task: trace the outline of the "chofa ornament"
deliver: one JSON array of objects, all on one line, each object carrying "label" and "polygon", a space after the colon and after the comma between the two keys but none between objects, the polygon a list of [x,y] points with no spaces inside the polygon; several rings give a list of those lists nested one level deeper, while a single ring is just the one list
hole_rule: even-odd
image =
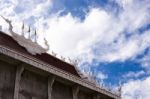
[{"label": "chofa ornament", "polygon": [[[9,25],[9,29],[8,29],[11,34],[13,39],[17,41],[17,43],[23,47],[30,53],[33,55],[45,53],[49,50],[49,46],[47,41],[44,37],[44,40],[46,48],[44,48],[37,43],[36,40],[34,43],[31,39],[29,35],[29,38],[25,38],[24,36],[24,32],[22,34],[23,35],[19,35],[13,31],[13,27],[11,23],[11,20],[4,18],[6,17],[1,16],[8,24]],[[23,31],[25,31],[23,29],[24,29],[24,25],[23,23],[22,32]],[[36,32],[35,30],[35,36],[34,34],[35,37],[35,41],[36,39]],[[29,30],[28,32],[30,32]],[[30,33],[29,34],[30,36]]]}]

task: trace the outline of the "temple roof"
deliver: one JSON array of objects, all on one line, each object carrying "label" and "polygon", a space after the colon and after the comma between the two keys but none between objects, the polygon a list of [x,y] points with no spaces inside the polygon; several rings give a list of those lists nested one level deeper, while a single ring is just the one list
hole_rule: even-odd
[{"label": "temple roof", "polygon": [[30,53],[23,47],[18,44],[17,41],[16,41],[10,36],[1,31],[0,32],[0,45],[2,45],[14,50],[15,51],[22,53],[31,57],[32,59],[32,57],[44,62],[48,64],[64,71],[72,74],[78,77],[80,77],[80,76],[76,70],[74,66],[59,59],[47,53],[45,53],[33,55]]}]

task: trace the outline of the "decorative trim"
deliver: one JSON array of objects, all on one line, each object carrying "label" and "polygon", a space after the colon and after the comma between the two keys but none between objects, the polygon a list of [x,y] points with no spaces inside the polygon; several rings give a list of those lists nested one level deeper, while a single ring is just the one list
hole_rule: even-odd
[{"label": "decorative trim", "polygon": [[104,89],[102,89],[98,87],[92,83],[88,81],[86,81],[78,77],[77,77],[70,73],[64,71],[60,69],[55,67],[43,62],[44,61],[39,60],[24,54],[19,52],[17,52],[11,49],[4,46],[0,45],[0,53],[1,53],[8,56],[21,61],[25,63],[29,64],[35,67],[43,70],[58,76],[71,81],[78,84],[88,88],[90,89],[98,92],[109,96],[114,98],[115,99],[121,99],[120,96],[113,93]]}]

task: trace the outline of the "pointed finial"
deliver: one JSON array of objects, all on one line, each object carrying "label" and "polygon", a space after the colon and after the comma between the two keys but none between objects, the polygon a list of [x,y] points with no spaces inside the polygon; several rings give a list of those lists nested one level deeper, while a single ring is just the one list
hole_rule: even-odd
[{"label": "pointed finial", "polygon": [[52,55],[56,57],[58,55],[56,53],[52,51]]},{"label": "pointed finial", "polygon": [[69,62],[72,63],[72,60],[68,57]]},{"label": "pointed finial", "polygon": [[2,26],[0,24],[0,31],[2,31]]},{"label": "pointed finial", "polygon": [[48,40],[47,42],[46,38],[44,38],[44,41],[47,48],[46,47],[47,52],[49,49]]},{"label": "pointed finial", "polygon": [[35,37],[35,42],[37,42],[37,35],[36,28],[34,33]]},{"label": "pointed finial", "polygon": [[73,65],[76,66],[78,65],[79,61],[77,59],[73,61]]},{"label": "pointed finial", "polygon": [[24,36],[24,21],[22,24],[22,36]]},{"label": "pointed finial", "polygon": [[4,17],[5,16],[0,15],[7,23],[11,23],[12,22]]},{"label": "pointed finial", "polygon": [[65,59],[62,55],[61,58],[64,62],[65,60]]},{"label": "pointed finial", "polygon": [[9,25],[9,32],[13,34],[14,34],[13,29],[13,27],[11,23],[11,20],[7,19],[4,17],[0,15]]},{"label": "pointed finial", "polygon": [[28,39],[32,39],[30,37],[30,32],[31,32],[30,27],[30,25],[27,32],[29,33],[28,35]]},{"label": "pointed finial", "polygon": [[119,86],[118,90],[119,92],[120,97],[122,93],[122,86]]},{"label": "pointed finial", "polygon": [[28,32],[31,32],[31,29],[29,25]]}]

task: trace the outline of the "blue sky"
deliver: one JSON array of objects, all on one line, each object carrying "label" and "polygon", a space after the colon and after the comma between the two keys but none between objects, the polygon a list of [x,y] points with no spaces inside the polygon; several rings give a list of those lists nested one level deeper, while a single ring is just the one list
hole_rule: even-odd
[{"label": "blue sky", "polygon": [[[150,99],[150,59],[150,0],[20,0],[0,0],[0,15],[7,17],[12,20],[15,28],[14,31],[20,33],[21,29],[21,25],[24,20],[26,27],[30,24],[33,30],[37,27],[38,35],[38,43],[43,45],[43,36],[45,36],[49,42],[51,48],[49,52],[51,54],[52,51],[56,52],[59,56],[70,57],[73,59],[79,58],[80,62],[79,67],[81,71],[84,75],[88,76],[94,75],[100,83],[104,84],[106,87],[110,87],[114,89],[121,84],[122,86],[122,95],[123,99],[135,99],[136,95],[140,92],[138,99]],[[3,31],[7,31],[8,25],[0,18],[0,23],[3,27]]]}]

